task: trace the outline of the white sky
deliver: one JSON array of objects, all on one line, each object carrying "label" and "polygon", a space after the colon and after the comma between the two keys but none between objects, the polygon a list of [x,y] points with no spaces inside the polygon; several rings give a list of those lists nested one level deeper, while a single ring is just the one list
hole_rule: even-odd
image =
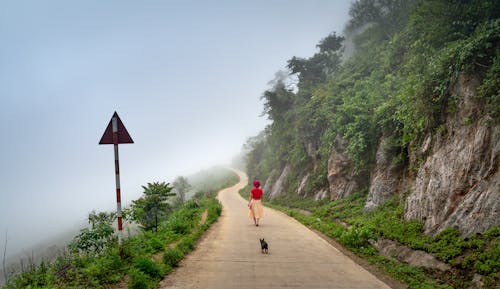
[{"label": "white sky", "polygon": [[115,109],[136,143],[120,146],[122,201],[127,204],[141,194],[141,185],[154,181],[171,181],[176,175],[186,175],[215,164],[226,163],[239,152],[247,137],[255,135],[266,126],[266,119],[259,116],[263,109],[260,97],[277,71],[285,68],[287,60],[294,56],[311,57],[316,51],[316,44],[334,30],[340,34],[348,17],[349,0],[310,0],[142,1],[122,0],[70,1],[0,0],[0,244],[4,243],[5,230],[9,232],[10,253],[35,243],[49,235],[65,230],[84,219],[90,210],[111,210],[115,208],[113,149],[111,145],[99,146],[98,142]]}]

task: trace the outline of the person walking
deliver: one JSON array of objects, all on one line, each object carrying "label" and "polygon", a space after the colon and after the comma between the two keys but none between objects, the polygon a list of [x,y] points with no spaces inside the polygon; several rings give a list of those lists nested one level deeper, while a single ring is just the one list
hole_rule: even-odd
[{"label": "person walking", "polygon": [[253,187],[250,191],[250,196],[248,205],[249,209],[249,218],[252,218],[254,222],[255,226],[259,226],[259,221],[263,216],[264,213],[263,208],[262,201],[261,201],[263,193],[262,189],[260,187],[260,182],[256,179],[253,183]]}]

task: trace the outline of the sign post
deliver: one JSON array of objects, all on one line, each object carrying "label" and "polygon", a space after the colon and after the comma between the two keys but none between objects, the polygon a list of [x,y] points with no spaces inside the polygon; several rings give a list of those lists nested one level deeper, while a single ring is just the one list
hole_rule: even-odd
[{"label": "sign post", "polygon": [[134,143],[128,132],[122,122],[118,115],[115,111],[99,143],[100,144],[114,144],[115,173],[116,191],[117,207],[118,241],[120,254],[123,258],[122,239],[122,221],[121,198],[120,184],[119,165],[119,161],[118,144]]}]

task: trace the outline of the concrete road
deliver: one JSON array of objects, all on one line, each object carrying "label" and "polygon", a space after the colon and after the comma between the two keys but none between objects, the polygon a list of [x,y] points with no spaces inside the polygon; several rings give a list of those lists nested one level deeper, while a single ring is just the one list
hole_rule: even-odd
[{"label": "concrete road", "polygon": [[[257,228],[247,216],[248,211],[247,202],[237,192],[247,184],[247,176],[239,171],[240,183],[232,187],[220,191],[218,196],[223,206],[223,211],[219,221],[210,228],[205,237],[198,243],[197,248],[181,262],[179,267],[161,282],[159,288],[203,288],[224,289],[305,288],[318,289],[327,288],[349,288],[364,289],[391,288],[340,252],[316,234],[295,220],[280,212],[265,208],[265,216]],[[269,244],[269,254],[261,254],[259,238],[264,238]]]}]

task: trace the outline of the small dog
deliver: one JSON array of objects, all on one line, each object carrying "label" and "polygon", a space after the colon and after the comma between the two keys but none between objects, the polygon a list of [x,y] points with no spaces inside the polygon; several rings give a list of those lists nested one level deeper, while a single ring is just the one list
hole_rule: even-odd
[{"label": "small dog", "polygon": [[268,254],[268,243],[263,239],[259,239],[261,244],[261,252],[264,253]]}]

